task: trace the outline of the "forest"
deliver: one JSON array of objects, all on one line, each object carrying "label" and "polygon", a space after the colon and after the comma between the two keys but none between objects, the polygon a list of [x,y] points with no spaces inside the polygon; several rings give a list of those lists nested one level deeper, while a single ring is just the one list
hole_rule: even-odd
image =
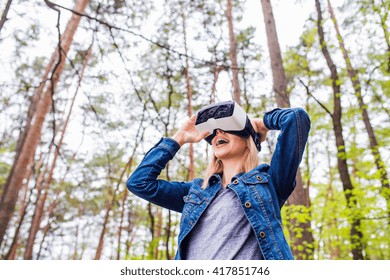
[{"label": "forest", "polygon": [[[311,130],[297,177],[297,186],[282,209],[283,228],[296,260],[390,260],[390,254],[390,28],[390,0],[103,0],[3,0],[0,7],[0,260],[71,260],[87,259],[104,260],[167,260],[174,258],[181,215],[142,200],[126,190],[126,181],[148,151],[163,137],[171,137],[187,118],[204,106],[222,100],[236,100],[251,117],[259,118],[275,107],[303,107],[310,116]],[[211,151],[206,141],[182,147],[160,176],[164,180],[187,181],[203,176]],[[270,131],[259,155],[261,162],[270,163],[278,132]]]}]

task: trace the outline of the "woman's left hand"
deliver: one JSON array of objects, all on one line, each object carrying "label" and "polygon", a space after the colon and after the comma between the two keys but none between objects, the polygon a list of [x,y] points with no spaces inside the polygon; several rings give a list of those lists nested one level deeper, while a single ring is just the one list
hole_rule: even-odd
[{"label": "woman's left hand", "polygon": [[266,137],[266,135],[269,130],[264,124],[262,119],[260,118],[255,118],[251,120],[253,126],[256,132],[259,132],[261,135],[260,143],[261,142],[265,141]]}]

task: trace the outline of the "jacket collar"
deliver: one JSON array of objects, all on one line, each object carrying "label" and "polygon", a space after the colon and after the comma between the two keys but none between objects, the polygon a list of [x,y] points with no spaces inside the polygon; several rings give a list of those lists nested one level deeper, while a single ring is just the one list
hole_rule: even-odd
[{"label": "jacket collar", "polygon": [[[242,173],[239,173],[232,178],[232,182],[237,179],[242,179],[240,180],[246,181],[256,175],[258,175],[263,172],[267,172],[270,167],[268,164],[264,163],[263,163],[252,170],[246,173],[240,172]],[[209,177],[208,184],[210,186],[212,186],[217,183],[222,181],[222,173],[216,173]]]}]

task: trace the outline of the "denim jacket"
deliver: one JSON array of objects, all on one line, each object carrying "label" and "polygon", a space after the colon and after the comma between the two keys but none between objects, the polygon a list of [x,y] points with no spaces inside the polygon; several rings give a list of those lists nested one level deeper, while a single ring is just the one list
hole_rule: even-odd
[{"label": "denim jacket", "polygon": [[[234,191],[240,201],[244,213],[256,235],[259,247],[265,260],[272,260],[293,259],[292,253],[283,233],[280,209],[294,189],[297,170],[301,161],[310,128],[310,121],[306,112],[300,108],[290,108],[282,109],[278,108],[264,114],[263,122],[269,130],[281,130],[277,142],[270,165],[263,163],[247,173],[240,173],[235,176],[227,187]],[[161,172],[165,167],[168,161],[172,159],[180,148],[179,144],[170,138],[163,138],[147,153],[140,164],[127,181],[127,187],[132,193],[146,200],[162,207],[182,213],[178,238],[178,248],[175,259],[183,259],[183,241],[195,225],[220,188],[222,180],[220,174],[215,174],[209,178],[208,185],[205,189],[201,188],[203,180],[198,178],[188,182],[170,182],[157,179]]]}]

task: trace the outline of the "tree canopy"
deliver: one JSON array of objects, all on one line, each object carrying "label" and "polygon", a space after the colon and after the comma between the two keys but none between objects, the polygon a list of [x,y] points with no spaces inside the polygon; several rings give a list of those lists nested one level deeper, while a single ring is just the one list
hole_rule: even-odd
[{"label": "tree canopy", "polygon": [[[284,230],[297,259],[390,259],[390,188],[389,184],[390,134],[390,67],[389,0],[355,1],[308,0],[287,1],[306,18],[283,17],[285,1],[176,0],[146,1],[133,0],[96,1],[92,0],[38,1],[9,0],[1,2],[0,40],[0,259],[173,259],[181,215],[143,201],[127,191],[125,182],[145,154],[161,137],[170,137],[187,118],[202,107],[216,101],[235,99],[253,117],[262,117],[265,112],[279,106],[303,107],[310,115],[312,127],[299,174],[301,192],[282,208]],[[184,181],[203,176],[210,154],[210,147],[204,142],[183,147],[161,175],[162,179]],[[270,132],[259,158],[269,164],[278,134]],[[273,8],[274,31],[263,20],[268,8],[262,2],[269,2]],[[296,41],[286,43],[289,33],[296,34]],[[298,31],[294,23],[299,20],[304,24]],[[280,52],[280,62],[275,58],[277,47]]]}]

